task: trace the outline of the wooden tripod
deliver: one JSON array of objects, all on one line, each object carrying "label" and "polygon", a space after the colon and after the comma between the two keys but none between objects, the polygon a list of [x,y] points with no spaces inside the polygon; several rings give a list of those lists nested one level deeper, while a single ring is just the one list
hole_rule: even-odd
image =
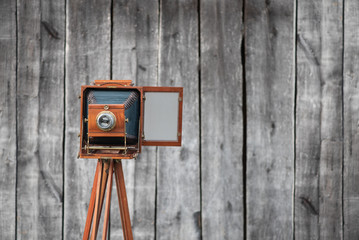
[{"label": "wooden tripod", "polygon": [[128,206],[125,185],[123,173],[121,160],[105,159],[99,159],[97,164],[93,186],[90,201],[86,222],[83,238],[83,240],[88,240],[90,235],[91,225],[93,223],[91,234],[91,240],[95,240],[97,235],[100,217],[105,194],[106,186],[107,188],[105,212],[103,230],[102,240],[106,240],[109,221],[110,207],[111,200],[112,180],[113,172],[115,172],[115,178],[121,218],[124,240],[133,240],[131,225]]}]

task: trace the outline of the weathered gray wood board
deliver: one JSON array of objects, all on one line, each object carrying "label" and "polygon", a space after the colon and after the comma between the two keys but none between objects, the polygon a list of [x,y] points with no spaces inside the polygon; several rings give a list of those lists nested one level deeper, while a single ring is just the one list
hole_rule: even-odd
[{"label": "weathered gray wood board", "polygon": [[247,196],[246,200],[247,216],[246,222],[248,239],[291,239],[293,234],[292,223],[292,197],[294,177],[294,137],[293,132],[294,122],[293,118],[294,110],[293,47],[293,28],[294,8],[293,1],[256,1],[246,1],[245,6],[245,68],[247,108],[247,157],[246,182]]},{"label": "weathered gray wood board", "polygon": [[296,151],[295,212],[295,239],[342,239],[342,234],[342,150],[342,113],[342,66],[343,34],[342,23],[343,19],[342,12],[342,2],[316,2],[305,1],[298,2],[297,61],[297,76]]},{"label": "weathered gray wood board", "polygon": [[13,1],[9,2],[1,0],[0,5],[0,65],[0,124],[0,180],[0,239],[15,239],[16,209],[16,127],[16,14],[16,3]]},{"label": "weathered gray wood board", "polygon": [[[319,233],[318,219],[319,209],[319,190],[318,186],[319,180],[320,152],[321,139],[320,135],[321,111],[321,74],[319,62],[320,54],[319,50],[320,48],[320,29],[319,24],[321,20],[321,14],[317,14],[319,3],[311,2],[307,1],[300,4],[298,11],[297,55],[297,64],[296,68],[297,78],[296,121],[296,169],[295,192],[295,239],[319,239]],[[307,11],[302,10],[307,9]]]},{"label": "weathered gray wood board", "polygon": [[63,2],[51,2],[34,0],[19,4],[17,9],[18,35],[17,47],[18,51],[17,80],[17,156],[17,239],[55,239],[62,235],[63,177],[63,147],[63,133],[64,123],[63,119],[64,75],[64,37],[65,11]]},{"label": "weathered gray wood board", "polygon": [[[115,1],[113,7],[113,24],[112,47],[112,79],[131,79],[137,86],[155,86],[157,82],[158,46],[158,1],[149,1],[139,0],[137,1]],[[143,147],[142,152],[136,160],[128,160],[123,161],[125,179],[134,239],[154,239],[155,232],[156,163],[156,147]],[[112,239],[122,239],[123,235],[121,227],[121,220],[119,212],[117,196],[113,195],[112,202],[111,229],[110,233]],[[113,190],[115,193],[115,184]]]},{"label": "weathered gray wood board", "polygon": [[182,147],[159,147],[158,153],[157,172],[156,220],[156,239],[200,239],[201,232],[200,221],[200,173],[199,146],[200,142],[199,129],[199,94],[198,83],[199,79],[198,68],[199,61],[198,50],[198,22],[197,1],[191,0],[184,1],[161,1],[160,24],[159,67],[159,86],[184,86],[183,105],[183,130]]},{"label": "weathered gray wood board", "polygon": [[[85,224],[90,196],[97,160],[76,158],[79,150],[79,141],[78,137],[80,122],[80,103],[78,97],[80,93],[80,86],[87,84],[97,79],[110,79],[111,41],[111,1],[67,1],[66,30],[66,36],[67,40],[66,49],[66,60],[65,105],[66,109],[65,113],[66,119],[65,142],[65,179],[64,234],[64,239],[81,239]],[[98,233],[102,233],[101,228]]]},{"label": "weathered gray wood board", "polygon": [[344,227],[343,229],[344,239],[348,240],[353,239],[359,239],[359,190],[358,186],[359,180],[359,140],[358,135],[359,113],[359,91],[358,87],[359,77],[359,20],[358,16],[359,12],[359,2],[354,0],[345,0],[344,19],[344,57],[343,61],[344,107],[344,159],[344,168],[343,177],[344,181],[343,186],[343,203]]},{"label": "weathered gray wood board", "polygon": [[242,166],[243,146],[243,118],[242,114],[243,100],[243,79],[241,53],[243,23],[242,22],[242,1],[201,1],[200,7],[201,59],[201,136],[202,210],[202,233],[203,239],[243,239],[244,212],[243,207],[243,170]]}]

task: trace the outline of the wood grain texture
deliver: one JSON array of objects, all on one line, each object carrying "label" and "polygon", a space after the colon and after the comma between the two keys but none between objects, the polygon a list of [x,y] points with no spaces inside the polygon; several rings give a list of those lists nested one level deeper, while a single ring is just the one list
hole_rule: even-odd
[{"label": "wood grain texture", "polygon": [[247,239],[291,239],[293,234],[292,225],[292,198],[294,175],[294,137],[293,133],[294,121],[294,110],[293,47],[293,26],[294,6],[292,1],[245,1],[245,69],[247,101],[247,168],[246,172],[247,184]]},{"label": "wood grain texture", "polygon": [[[81,85],[88,85],[93,81],[97,79],[110,79],[111,19],[111,1],[74,1],[68,0],[66,3],[67,8],[66,25],[66,36],[67,40],[66,49],[66,80],[65,89],[66,93],[65,104],[66,108],[65,115],[66,119],[65,138],[65,187],[64,232],[64,239],[81,239],[83,234],[90,197],[93,180],[95,174],[96,160],[76,158],[79,150],[79,141],[78,137],[80,122],[80,102],[78,98],[80,93]],[[99,232],[103,231],[101,222]]]},{"label": "wood grain texture", "polygon": [[198,3],[194,0],[187,0],[183,1],[161,1],[160,9],[161,13],[160,18],[159,86],[183,86],[183,130],[182,147],[159,147],[157,167],[157,190],[156,213],[156,239],[200,239],[201,232],[200,221],[200,176],[199,145],[200,141],[199,130],[199,94],[198,83],[199,79],[198,68],[199,61],[198,50]]},{"label": "wood grain texture", "polygon": [[297,45],[297,64],[296,68],[297,72],[296,127],[296,168],[295,191],[295,235],[296,239],[319,239],[319,190],[318,186],[319,180],[320,154],[321,136],[320,132],[321,114],[321,72],[319,62],[320,54],[320,38],[321,30],[320,28],[321,14],[318,14],[320,7],[320,2],[315,2],[305,1],[298,6],[298,20]]},{"label": "wood grain texture", "polygon": [[16,134],[16,14],[16,3],[13,1],[0,1],[0,8],[0,68],[0,142],[0,217],[0,239],[15,239],[16,205],[16,143],[17,139]]},{"label": "wood grain texture", "polygon": [[201,1],[200,7],[201,35],[201,143],[202,195],[202,233],[203,239],[240,239],[244,238],[243,226],[244,222],[243,207],[243,170],[242,166],[243,144],[243,116],[242,112],[243,102],[243,80],[241,52],[243,22],[242,24],[242,1]]},{"label": "wood grain texture", "polygon": [[[131,79],[138,86],[157,86],[158,41],[158,1],[152,1],[138,0],[136,1],[113,1],[113,10],[112,63],[112,79]],[[134,239],[154,239],[155,233],[155,204],[156,182],[156,147],[143,147],[142,152],[136,160],[122,161],[127,193]],[[118,239],[123,239],[120,216],[116,196],[113,196],[112,203],[111,228],[111,238]]]},{"label": "wood grain texture", "polygon": [[342,51],[343,47],[342,10],[343,2],[333,1],[319,3],[319,2],[304,1],[298,3],[297,60],[297,89],[296,164],[295,199],[295,239],[342,239],[342,155],[343,151],[342,126]]},{"label": "wood grain texture", "polygon": [[17,239],[54,239],[62,235],[63,177],[63,169],[62,165],[63,155],[63,102],[64,94],[63,90],[64,78],[64,37],[65,11],[63,2],[35,1],[18,2],[17,9],[18,31],[18,79],[22,80],[17,82],[17,128],[18,146],[17,153],[18,157],[17,204]]},{"label": "wood grain texture", "polygon": [[344,234],[344,239],[348,240],[353,239],[359,239],[359,209],[359,190],[358,186],[359,178],[359,161],[359,137],[358,133],[359,115],[359,91],[358,87],[359,77],[359,20],[358,16],[359,10],[359,1],[345,0],[344,8],[344,57],[343,61],[344,107],[344,168],[343,177],[344,181],[343,196]]}]

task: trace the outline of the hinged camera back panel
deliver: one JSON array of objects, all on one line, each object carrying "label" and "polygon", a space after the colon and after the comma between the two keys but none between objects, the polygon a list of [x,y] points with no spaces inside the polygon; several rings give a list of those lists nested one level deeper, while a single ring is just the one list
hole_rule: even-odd
[{"label": "hinged camera back panel", "polygon": [[143,87],[144,103],[144,115],[143,138],[142,145],[151,146],[181,146],[182,116],[182,105],[183,89],[178,87]]},{"label": "hinged camera back panel", "polygon": [[141,151],[142,145],[153,146],[181,146],[183,88],[179,87],[135,87],[130,80],[96,80],[93,85],[82,86],[81,93],[81,115],[80,148],[79,157],[84,158],[99,158],[128,159],[136,157]]}]

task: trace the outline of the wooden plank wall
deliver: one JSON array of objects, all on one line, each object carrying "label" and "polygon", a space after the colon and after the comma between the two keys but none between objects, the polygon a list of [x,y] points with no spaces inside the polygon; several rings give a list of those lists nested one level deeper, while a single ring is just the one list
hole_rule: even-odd
[{"label": "wooden plank wall", "polygon": [[16,180],[16,228],[17,239],[43,239],[48,238],[53,239],[62,234],[63,210],[63,168],[64,110],[64,75],[65,11],[63,2],[54,2],[34,0],[17,5],[17,104],[16,108],[17,120],[17,163]]},{"label": "wooden plank wall", "polygon": [[16,110],[16,86],[17,82],[16,69],[17,53],[16,38],[17,34],[16,29],[16,2],[11,3],[2,1],[0,4],[0,65],[0,120],[1,124],[0,127],[0,188],[0,239],[14,239],[16,235],[16,175],[17,157]]},{"label": "wooden plank wall", "polygon": [[[133,231],[136,239],[359,239],[359,163],[359,104],[359,4],[357,0],[302,1],[260,0],[185,0],[131,1],[125,0],[77,1],[13,0],[0,3],[0,239],[80,239],[83,232],[93,179],[96,160],[77,159],[79,124],[79,100],[80,86],[98,79],[132,79],[137,85],[166,86],[184,86],[183,147],[145,147],[138,159],[123,162]],[[116,194],[112,200],[109,239],[123,239]]]},{"label": "wooden plank wall", "polygon": [[242,53],[244,44],[243,31],[243,1],[201,1],[200,14],[201,74],[201,84],[201,164],[202,212],[202,233],[203,239],[242,239],[244,235],[244,205],[243,169],[242,165],[244,145],[243,94],[237,94],[243,92],[243,62]]},{"label": "wooden plank wall", "polygon": [[292,209],[292,199],[294,175],[294,95],[293,62],[294,57],[293,41],[294,3],[289,1],[271,1],[247,0],[245,6],[245,16],[244,20],[245,28],[245,70],[247,114],[246,122],[247,136],[246,134],[247,148],[246,188],[247,190],[246,203],[247,212],[246,216],[247,234],[248,239],[264,239],[268,236],[274,236],[278,239],[289,239],[293,236],[292,220],[293,216]]},{"label": "wooden plank wall", "polygon": [[314,237],[320,239],[341,239],[343,235],[343,184],[342,180],[343,168],[343,57],[343,2],[299,2],[298,7],[297,36],[297,98],[296,125],[297,129],[296,162],[295,217],[296,221],[295,237],[301,239],[306,239]]},{"label": "wooden plank wall", "polygon": [[345,240],[354,239],[358,238],[359,234],[359,229],[357,228],[359,212],[359,189],[357,184],[359,180],[359,160],[359,137],[358,133],[359,121],[359,109],[357,102],[359,99],[359,90],[358,86],[359,74],[359,18],[357,17],[359,12],[359,1],[346,0],[343,7],[344,19],[343,31],[344,35],[343,74],[343,89],[343,135],[344,139],[343,173],[342,177],[343,183],[343,210],[342,214],[344,218],[343,232]]}]

